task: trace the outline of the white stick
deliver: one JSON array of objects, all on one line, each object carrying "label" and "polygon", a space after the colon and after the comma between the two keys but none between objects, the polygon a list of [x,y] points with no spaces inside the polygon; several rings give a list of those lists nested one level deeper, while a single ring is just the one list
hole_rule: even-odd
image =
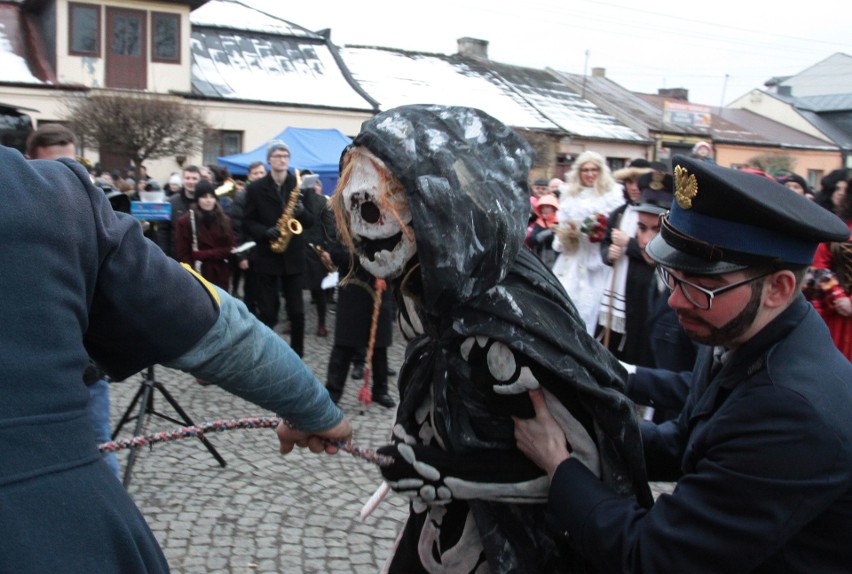
[{"label": "white stick", "polygon": [[378,506],[388,493],[390,488],[387,482],[383,482],[376,491],[364,505],[360,512],[360,518],[361,522],[364,522]]}]

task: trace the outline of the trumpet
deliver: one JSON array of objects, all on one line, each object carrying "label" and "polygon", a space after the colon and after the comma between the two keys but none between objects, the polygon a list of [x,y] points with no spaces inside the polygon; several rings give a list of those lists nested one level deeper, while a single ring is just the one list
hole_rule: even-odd
[{"label": "trumpet", "polygon": [[287,205],[278,220],[276,226],[280,233],[279,237],[275,240],[271,241],[270,246],[271,250],[276,253],[282,253],[286,251],[293,236],[302,234],[303,229],[301,224],[293,215],[301,194],[301,179],[299,170],[295,170],[296,182],[295,188],[291,190]]},{"label": "trumpet", "polygon": [[337,267],[333,263],[330,258],[326,250],[321,246],[310,243],[309,245],[315,252],[318,256],[320,260],[326,268],[329,273],[333,273],[337,271]]}]

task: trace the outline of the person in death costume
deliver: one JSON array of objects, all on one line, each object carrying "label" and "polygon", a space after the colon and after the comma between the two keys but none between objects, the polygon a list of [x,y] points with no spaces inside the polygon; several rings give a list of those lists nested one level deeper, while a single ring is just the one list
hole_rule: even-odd
[{"label": "person in death costume", "polygon": [[515,448],[512,417],[530,417],[534,413],[526,390],[543,386],[551,408],[560,412],[562,425],[573,438],[572,451],[606,484],[645,507],[650,505],[637,422],[631,404],[623,395],[625,373],[615,359],[589,335],[560,283],[535,255],[522,247],[529,208],[527,177],[532,162],[530,147],[509,128],[477,109],[416,104],[389,110],[364,123],[361,131],[341,158],[341,179],[333,200],[341,236],[372,275],[388,280],[398,302],[401,329],[409,341],[399,379],[400,400],[390,444],[377,451],[394,459],[381,471],[390,488],[411,498],[410,514],[384,570],[393,573],[436,572],[587,572],[568,545],[558,543],[547,527],[544,510],[549,479]]}]

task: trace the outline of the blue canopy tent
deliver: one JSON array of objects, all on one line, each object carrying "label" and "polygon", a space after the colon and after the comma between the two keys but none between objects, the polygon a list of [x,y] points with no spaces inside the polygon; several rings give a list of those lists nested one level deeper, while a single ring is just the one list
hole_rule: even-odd
[{"label": "blue canopy tent", "polygon": [[[291,153],[290,167],[301,170],[308,169],[319,175],[325,195],[330,195],[334,190],[339,177],[339,162],[342,150],[353,141],[337,129],[314,129],[289,127],[272,139],[282,140],[289,146]],[[256,161],[262,161],[268,166],[266,159],[267,142],[259,147],[246,153],[220,157],[217,160],[218,165],[227,168],[233,175],[245,175],[250,164]]]}]

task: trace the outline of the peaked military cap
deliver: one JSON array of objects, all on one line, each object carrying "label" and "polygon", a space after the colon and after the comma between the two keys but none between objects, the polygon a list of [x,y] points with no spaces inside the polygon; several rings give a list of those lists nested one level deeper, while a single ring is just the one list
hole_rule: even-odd
[{"label": "peaked military cap", "polygon": [[660,234],[648,244],[646,251],[656,262],[665,266],[695,274],[719,274],[757,266],[786,264],[810,265],[820,242],[848,240],[849,227],[832,213],[771,179],[682,156],[675,156],[674,161],[674,198],[670,212],[663,217]]},{"label": "peaked military cap", "polygon": [[638,179],[637,184],[640,189],[641,194],[636,206],[634,208],[635,211],[657,215],[661,215],[670,209],[673,199],[673,182],[672,175],[657,170],[643,175]]}]

